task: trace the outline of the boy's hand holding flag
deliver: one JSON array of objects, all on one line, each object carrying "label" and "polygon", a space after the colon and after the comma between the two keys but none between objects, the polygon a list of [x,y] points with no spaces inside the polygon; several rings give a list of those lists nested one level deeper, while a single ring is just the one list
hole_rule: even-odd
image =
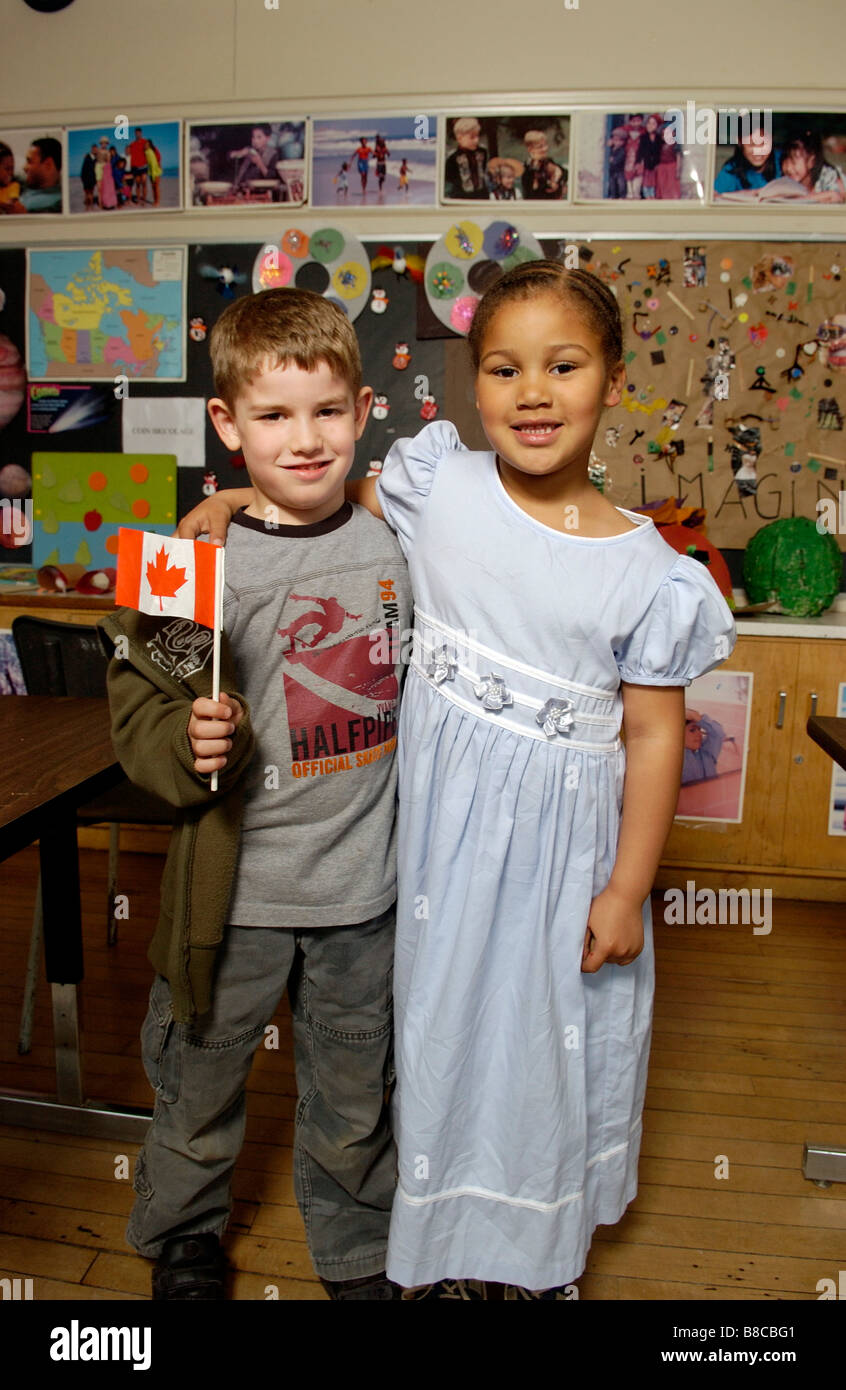
[{"label": "boy's hand holding flag", "polygon": [[[116,603],[155,616],[183,617],[214,630],[212,701],[195,702],[207,706],[220,701],[220,637],[222,622],[222,599],[224,576],[224,549],[204,542],[182,540],[122,527],[119,531]],[[208,729],[191,733],[200,713],[194,710],[189,728],[190,739],[217,737]],[[211,776],[211,789],[217,791],[218,775],[215,769]],[[236,727],[243,712],[240,706],[232,714]],[[201,716],[207,720],[213,717],[211,708],[203,710]]]}]

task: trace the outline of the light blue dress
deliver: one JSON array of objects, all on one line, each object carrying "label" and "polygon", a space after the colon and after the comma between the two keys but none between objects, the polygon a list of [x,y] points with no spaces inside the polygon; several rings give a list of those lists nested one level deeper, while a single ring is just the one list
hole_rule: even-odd
[{"label": "light blue dress", "polygon": [[395,983],[399,1184],[393,1212],[387,1267],[389,1277],[407,1287],[462,1276],[544,1289],[579,1277],[597,1223],[615,1223],[634,1196],[651,1027],[653,956],[649,902],[644,903],[645,949],[633,964],[583,975],[580,965],[590,903],[608,882],[615,858],[624,778],[620,682],[681,686],[727,657],[734,643],[734,619],[702,564],[669,548],[648,518],[623,512],[638,528],[603,540],[556,532],[523,513],[503,490],[493,454],[465,451],[450,423],[436,422],[391,449],[378,484],[379,501],[408,558],[415,601],[415,638],[400,719],[399,889]]}]

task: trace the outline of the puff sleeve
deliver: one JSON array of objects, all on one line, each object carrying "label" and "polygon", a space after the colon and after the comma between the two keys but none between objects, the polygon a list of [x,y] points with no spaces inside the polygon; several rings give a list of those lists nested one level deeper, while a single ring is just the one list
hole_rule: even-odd
[{"label": "puff sleeve", "polygon": [[386,521],[397,534],[406,555],[413,544],[418,518],[430,493],[438,464],[446,455],[464,449],[454,425],[447,421],[434,421],[422,429],[416,436],[397,440],[390,449],[376,484],[378,500]]},{"label": "puff sleeve", "polygon": [[729,656],[735,645],[736,631],[732,614],[713,579],[702,564],[690,556],[681,555],[666,575],[647,611],[630,634],[615,647],[615,658],[622,680],[634,684],[662,686],[686,686]]}]

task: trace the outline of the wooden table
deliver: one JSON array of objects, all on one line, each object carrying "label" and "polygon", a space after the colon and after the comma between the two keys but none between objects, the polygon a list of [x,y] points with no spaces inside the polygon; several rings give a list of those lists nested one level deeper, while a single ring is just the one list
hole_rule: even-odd
[{"label": "wooden table", "polygon": [[[806,1143],[804,1147],[803,1170],[805,1176],[821,1187],[829,1187],[833,1181],[846,1182],[846,1149],[833,1147],[829,1144],[812,1144]],[[807,734],[840,766],[846,769],[846,717],[815,717],[810,718],[807,723]]]},{"label": "wooden table", "polygon": [[808,720],[807,731],[810,737],[843,768],[846,769],[846,718],[828,717],[813,717]]},{"label": "wooden table", "polygon": [[55,1101],[22,1092],[0,1094],[0,1121],[131,1140],[143,1136],[150,1112],[93,1105],[84,1101],[78,987],[83,977],[83,963],[76,819],[77,807],[118,783],[124,777],[111,743],[108,700],[13,695],[0,697],[0,726],[4,756],[0,762],[0,860],[6,859],[37,839],[40,844],[40,873],[46,976],[51,986],[57,1085]]}]

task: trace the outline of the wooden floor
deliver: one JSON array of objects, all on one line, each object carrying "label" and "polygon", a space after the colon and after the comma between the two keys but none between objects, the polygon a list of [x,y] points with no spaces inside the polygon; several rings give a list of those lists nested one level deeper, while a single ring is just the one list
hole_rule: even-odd
[{"label": "wooden floor", "polygon": [[[846,1146],[846,907],[775,901],[771,935],[754,937],[751,926],[685,927],[664,925],[662,898],[655,896],[658,985],[638,1197],[617,1226],[598,1228],[579,1289],[582,1300],[816,1299],[818,1280],[837,1277],[846,1253],[846,1183],[822,1191],[801,1177],[803,1141]],[[36,1299],[141,1299],[149,1297],[149,1265],[125,1245],[124,1228],[133,1197],[129,1176],[138,1146],[0,1126],[0,1277],[31,1277]],[[287,1013],[279,1011],[280,1051],[259,1050],[251,1077],[247,1137],[234,1182],[235,1205],[226,1243],[235,1272],[231,1297],[243,1299],[320,1300],[326,1295],[313,1274],[293,1193],[291,1148],[295,1090]],[[137,1041],[152,973],[145,954],[155,915],[161,858],[124,854],[121,890],[129,896],[129,915],[114,949],[105,944],[105,854],[81,852],[86,969],[84,1014],[87,1091],[91,1097],[143,1106],[151,1102]],[[0,1087],[50,1091],[54,1082],[48,988],[40,979],[32,1052],[18,1057],[17,1034],[37,861],[36,851],[28,850],[0,866],[3,926],[0,986]]]}]

